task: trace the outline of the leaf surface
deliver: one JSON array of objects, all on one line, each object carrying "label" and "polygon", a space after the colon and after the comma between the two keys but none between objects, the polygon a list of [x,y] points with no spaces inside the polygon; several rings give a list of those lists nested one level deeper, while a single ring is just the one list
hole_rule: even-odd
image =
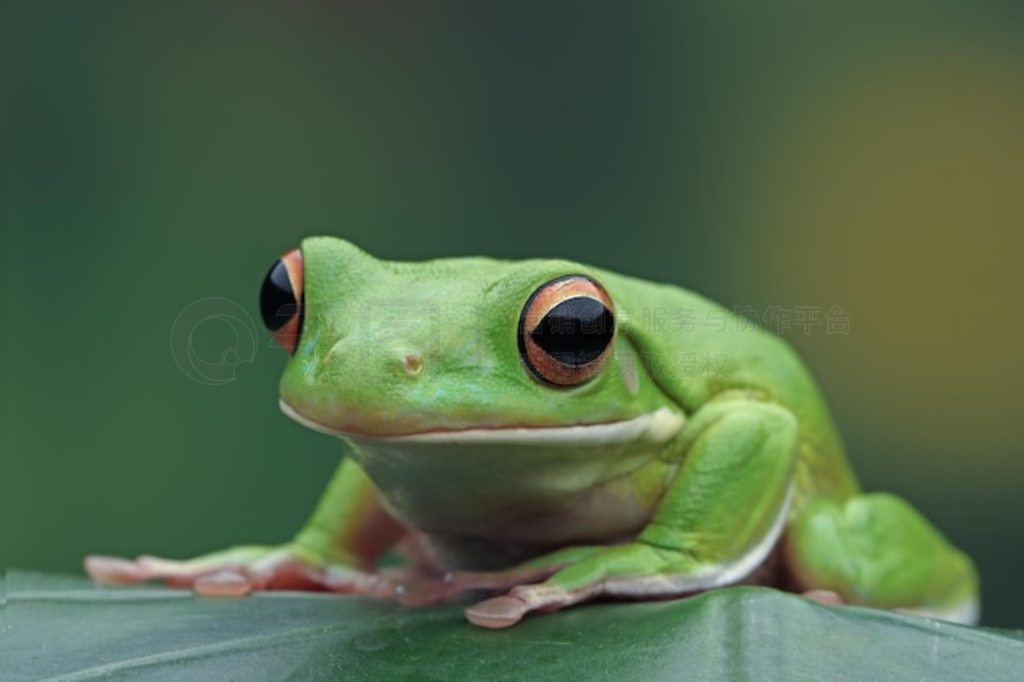
[{"label": "leaf surface", "polygon": [[461,617],[463,604],[413,609],[377,600],[311,593],[264,593],[241,599],[196,598],[186,591],[154,587],[104,588],[74,577],[15,572],[7,575],[7,602],[0,628],[0,679],[167,679],[266,680],[288,679],[560,680],[576,678],[591,680],[848,679],[852,680],[913,679],[1020,679],[1024,672],[1023,633],[958,626],[931,620],[854,607],[830,608],[770,589],[742,587],[715,591],[684,600],[649,603],[602,603],[529,618],[510,630],[488,631],[472,627]]}]

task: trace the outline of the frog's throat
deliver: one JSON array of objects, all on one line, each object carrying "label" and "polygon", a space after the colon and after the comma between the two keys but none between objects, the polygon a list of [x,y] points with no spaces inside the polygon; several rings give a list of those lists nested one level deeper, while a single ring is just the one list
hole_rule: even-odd
[{"label": "frog's throat", "polygon": [[666,407],[626,420],[602,423],[559,426],[474,428],[462,430],[435,430],[399,435],[374,435],[338,429],[308,418],[282,399],[279,408],[290,418],[315,431],[341,437],[398,443],[418,443],[435,445],[484,444],[561,445],[572,446],[603,445],[641,441],[655,444],[669,441],[679,433],[685,421],[683,414]]}]

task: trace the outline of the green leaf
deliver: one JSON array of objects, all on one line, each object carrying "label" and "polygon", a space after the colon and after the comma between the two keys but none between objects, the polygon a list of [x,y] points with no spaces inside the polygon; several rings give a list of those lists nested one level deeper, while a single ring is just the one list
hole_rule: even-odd
[{"label": "green leaf", "polygon": [[1024,672],[1024,634],[973,628],[861,608],[821,606],[796,596],[764,588],[731,588],[672,602],[594,604],[543,616],[532,616],[511,630],[489,631],[474,628],[463,619],[460,605],[412,609],[381,601],[323,594],[265,593],[242,599],[194,598],[189,592],[155,587],[102,589],[78,578],[14,572],[7,576],[7,605],[0,636],[0,679],[208,679],[212,680],[341,679],[429,679],[433,680],[548,679],[813,679],[1019,679]]}]

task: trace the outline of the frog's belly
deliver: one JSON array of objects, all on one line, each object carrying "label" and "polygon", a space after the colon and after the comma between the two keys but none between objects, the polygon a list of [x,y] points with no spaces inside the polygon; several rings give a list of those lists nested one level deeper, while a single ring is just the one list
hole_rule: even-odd
[{"label": "frog's belly", "polygon": [[647,523],[676,468],[654,458],[656,451],[635,451],[625,444],[598,448],[492,446],[480,447],[420,445],[411,446],[367,441],[354,442],[353,455],[377,487],[385,504],[396,517],[424,534],[448,568],[501,568],[557,548],[575,544],[608,543],[631,538]]}]

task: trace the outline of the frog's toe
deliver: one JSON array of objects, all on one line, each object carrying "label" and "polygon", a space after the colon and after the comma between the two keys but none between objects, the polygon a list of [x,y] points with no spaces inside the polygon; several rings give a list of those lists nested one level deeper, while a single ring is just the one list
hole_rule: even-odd
[{"label": "frog's toe", "polygon": [[85,572],[96,582],[108,584],[129,584],[153,580],[164,580],[169,586],[180,587],[190,587],[199,575],[230,566],[226,565],[214,565],[192,561],[179,561],[147,555],[140,556],[135,559],[101,555],[89,555],[84,562]]},{"label": "frog's toe", "polygon": [[394,596],[400,603],[410,606],[421,606],[439,603],[472,592],[503,592],[520,585],[543,581],[558,570],[557,565],[542,568],[530,567],[521,567],[500,571],[453,571],[446,574],[440,580],[412,571],[404,570],[397,573],[385,573],[396,585]]},{"label": "frog's toe", "polygon": [[139,582],[147,579],[143,570],[136,561],[121,557],[102,555],[88,555],[84,561],[84,569],[88,576],[95,582],[106,584],[129,584]]},{"label": "frog's toe", "polygon": [[540,567],[523,566],[501,571],[454,571],[447,573],[444,577],[444,582],[450,595],[471,591],[483,590],[494,591],[508,590],[516,586],[543,581],[561,569],[564,564],[553,564]]},{"label": "frog's toe", "polygon": [[489,629],[501,629],[509,627],[519,622],[529,610],[527,604],[520,599],[510,595],[505,595],[486,600],[466,609],[465,614],[467,618],[472,624]]},{"label": "frog's toe", "polygon": [[192,587],[197,579],[206,574],[222,570],[241,568],[242,564],[237,562],[227,563],[210,563],[198,561],[183,561],[148,555],[142,555],[135,560],[143,580],[162,580],[168,585],[174,587]]},{"label": "frog's toe", "polygon": [[313,578],[321,585],[322,589],[337,593],[385,598],[397,598],[398,583],[389,576],[374,572],[369,572],[338,564],[332,564],[313,574]]},{"label": "frog's toe", "polygon": [[472,571],[458,570],[447,573],[443,578],[450,596],[472,591],[507,591],[517,586],[543,582],[566,567],[600,554],[606,547],[594,545],[572,546],[560,549],[517,566],[500,571]]},{"label": "frog's toe", "polygon": [[101,555],[87,556],[84,562],[85,572],[96,582],[110,584],[128,584],[154,580],[162,581],[173,587],[192,587],[198,579],[204,576],[224,571],[247,573],[249,567],[258,565],[260,559],[272,555],[269,548],[257,546],[243,546],[187,560],[177,560],[151,555],[142,555],[134,559]]},{"label": "frog's toe", "polygon": [[802,596],[805,598],[823,605],[830,606],[840,606],[845,603],[841,596],[836,591],[821,589],[814,589],[803,592]]},{"label": "frog's toe", "polygon": [[526,615],[531,612],[547,613],[594,598],[602,592],[602,586],[598,584],[575,590],[569,590],[546,583],[531,585],[523,585],[515,587],[507,594],[480,602],[466,609],[465,614],[468,620],[476,626],[494,629],[506,628],[516,624]]},{"label": "frog's toe", "polygon": [[404,572],[392,578],[394,586],[393,593],[394,598],[401,604],[407,606],[426,606],[441,603],[451,595],[446,583],[436,579],[420,576],[413,573]]},{"label": "frog's toe", "polygon": [[196,593],[204,596],[217,597],[242,597],[248,595],[254,588],[253,581],[242,571],[234,569],[223,569],[223,570],[200,576],[195,581],[193,587]]}]

